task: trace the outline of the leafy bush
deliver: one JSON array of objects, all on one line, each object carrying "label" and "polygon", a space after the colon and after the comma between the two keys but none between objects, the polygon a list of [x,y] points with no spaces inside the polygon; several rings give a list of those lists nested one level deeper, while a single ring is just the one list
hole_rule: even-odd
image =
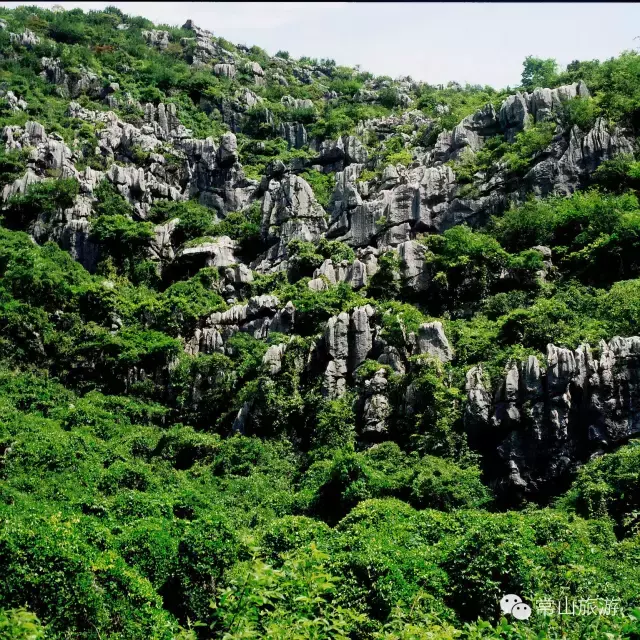
[{"label": "leafy bush", "polygon": [[425,456],[417,468],[417,474],[412,484],[412,503],[421,508],[427,507],[446,511],[450,511],[457,508],[476,508],[484,506],[489,500],[489,493],[480,480],[480,470],[474,467],[463,469],[451,462],[432,456]]},{"label": "leafy bush", "polygon": [[25,153],[21,150],[10,150],[2,149],[0,152],[0,185],[10,184],[25,173],[27,167]]},{"label": "leafy bush", "polygon": [[44,216],[46,221],[54,212],[72,207],[79,188],[77,180],[71,178],[67,179],[49,179],[29,185],[25,193],[12,196],[5,205],[4,225],[12,229],[25,229],[40,216]]},{"label": "leafy bush", "polygon": [[352,609],[336,606],[332,599],[340,580],[329,572],[328,565],[329,556],[319,550],[312,542],[307,548],[286,556],[280,568],[276,569],[254,554],[251,561],[239,566],[229,585],[221,595],[217,606],[218,620],[213,629],[230,637],[258,638],[267,637],[311,637],[344,638],[365,618]]},{"label": "leafy bush", "polygon": [[587,131],[592,128],[601,112],[600,108],[595,100],[591,98],[575,98],[563,104],[566,125],[571,126],[575,125],[583,131]]},{"label": "leafy bush", "polygon": [[287,248],[291,270],[291,278],[294,282],[300,278],[312,275],[314,270],[320,267],[326,259],[331,259],[336,265],[345,260],[352,262],[355,258],[355,252],[347,245],[338,241],[332,241],[322,238],[319,242],[315,243],[294,240],[290,242]]},{"label": "leafy bush", "polygon": [[241,253],[248,259],[257,255],[262,248],[261,229],[260,225],[261,217],[260,203],[254,202],[248,209],[238,212],[229,212],[224,219],[211,227],[210,234],[214,236],[227,235],[238,242]]},{"label": "leafy bush", "polygon": [[177,608],[175,612],[184,620],[189,619],[203,622],[210,621],[212,617],[210,602],[218,597],[219,591],[218,584],[225,571],[239,559],[240,546],[236,535],[225,518],[213,516],[196,521],[187,531],[180,541],[178,550],[175,588],[179,592],[175,595]]},{"label": "leafy bush", "polygon": [[100,245],[103,251],[103,255],[112,258],[120,272],[126,274],[133,282],[140,282],[147,277],[143,272],[139,271],[140,262],[144,257],[151,241],[154,237],[154,229],[152,224],[147,222],[135,222],[126,216],[119,214],[115,215],[101,215],[92,222],[91,231],[91,238]]},{"label": "leafy bush", "polygon": [[[533,201],[507,212],[502,218],[495,220],[495,234],[508,248],[522,248],[535,244],[550,245],[561,259],[561,267],[588,283],[599,284],[632,277],[639,272],[636,262],[638,221],[638,201],[634,195],[610,196],[591,191],[584,193],[577,193],[567,199],[557,198],[539,202]],[[611,259],[612,255],[616,256],[616,260]]]},{"label": "leafy bush", "polygon": [[573,508],[582,516],[588,518],[597,518],[610,517],[615,520],[621,533],[629,535],[637,534],[640,527],[640,496],[637,489],[638,461],[640,454],[640,447],[637,441],[633,442],[619,450],[592,461],[581,469],[576,480],[567,495],[561,499],[560,503]]},{"label": "leafy bush", "polygon": [[311,169],[307,169],[298,175],[308,182],[312,189],[317,200],[324,208],[328,208],[335,184],[335,176],[331,173],[327,174]]},{"label": "leafy bush", "polygon": [[167,221],[178,218],[179,222],[172,234],[171,239],[174,246],[179,246],[190,240],[209,235],[213,235],[214,229],[215,212],[193,200],[177,202],[160,200],[153,205],[151,214],[156,221]]},{"label": "leafy bush", "polygon": [[537,154],[544,150],[552,141],[556,125],[552,122],[542,122],[517,134],[515,141],[508,149],[503,156],[503,160],[508,170],[517,175],[524,174],[530,167],[532,158]]},{"label": "leafy bush", "polygon": [[591,177],[592,181],[597,185],[608,191],[619,193],[631,189],[637,192],[640,188],[640,163],[636,162],[632,154],[621,154],[610,160],[607,160],[601,163]]},{"label": "leafy bush", "polygon": [[0,610],[0,637],[4,640],[38,640],[45,637],[44,631],[35,615],[24,609],[15,609],[10,611]]}]

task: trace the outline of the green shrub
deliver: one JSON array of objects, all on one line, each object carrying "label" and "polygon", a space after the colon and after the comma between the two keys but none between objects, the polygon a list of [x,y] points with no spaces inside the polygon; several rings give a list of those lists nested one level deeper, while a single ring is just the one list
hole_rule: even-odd
[{"label": "green shrub", "polygon": [[27,168],[26,157],[24,150],[10,150],[2,149],[0,152],[0,185],[4,186],[11,183],[25,173]]},{"label": "green shrub", "polygon": [[212,234],[216,217],[213,211],[193,200],[176,202],[159,200],[152,207],[151,214],[154,220],[161,221],[167,221],[178,218],[179,222],[172,234],[172,243],[178,247],[187,241]]},{"label": "green shrub", "polygon": [[298,175],[308,182],[312,189],[317,200],[325,209],[328,208],[335,184],[335,177],[333,173],[326,174],[312,169],[307,169]]},{"label": "green shrub", "polygon": [[591,98],[576,98],[565,103],[563,106],[567,125],[571,126],[575,125],[583,131],[587,131],[592,128],[601,112],[600,108],[595,100]]},{"label": "green shrub", "polygon": [[276,569],[255,555],[235,571],[229,585],[220,596],[217,608],[218,619],[214,629],[231,637],[239,636],[248,638],[271,637],[311,637],[344,638],[365,618],[352,609],[336,606],[332,600],[340,580],[328,570],[329,556],[319,550],[312,542],[308,547],[294,553],[287,554],[280,568]]},{"label": "green shrub", "polygon": [[487,489],[480,480],[480,469],[473,467],[463,469],[454,463],[432,456],[425,456],[417,468],[417,474],[412,484],[412,503],[421,508],[425,507],[448,511],[458,508],[476,508],[485,506],[490,499]]},{"label": "green shrub", "polygon": [[523,175],[529,169],[533,157],[545,149],[552,141],[556,126],[554,122],[542,122],[521,132],[516,135],[516,139],[504,154],[503,161],[509,171],[517,175]]},{"label": "green shrub", "polygon": [[607,160],[601,163],[591,177],[592,181],[608,191],[619,193],[631,189],[637,192],[640,188],[640,163],[636,162],[633,155],[629,154],[621,154],[610,160]]},{"label": "green shrub", "polygon": [[38,640],[45,637],[45,632],[36,616],[28,611],[23,609],[8,610],[10,611],[0,610],[0,637],[3,640]]},{"label": "green shrub", "polygon": [[224,517],[212,516],[195,521],[180,540],[178,549],[175,588],[170,606],[180,618],[203,622],[211,621],[213,613],[209,602],[217,599],[221,591],[220,583],[225,571],[238,561],[241,550],[237,535]]},{"label": "green shrub", "polygon": [[148,272],[141,270],[139,261],[143,259],[154,236],[154,229],[152,223],[146,222],[136,222],[121,214],[111,215],[101,215],[91,222],[91,238],[102,247],[103,260],[107,257],[111,258],[120,272],[126,275],[135,282],[148,281],[149,277]]},{"label": "green shrub", "polygon": [[638,462],[640,454],[640,447],[636,440],[616,452],[610,453],[590,462],[581,469],[569,492],[559,501],[560,505],[573,508],[582,516],[588,518],[596,518],[611,517],[616,521],[619,531],[627,535],[637,534],[640,529],[640,495],[637,490]]},{"label": "green shrub", "polygon": [[29,185],[25,193],[12,196],[5,205],[4,224],[11,229],[25,229],[40,216],[44,216],[46,221],[56,211],[70,208],[73,204],[79,189],[78,181],[69,177],[68,179],[49,179]]}]

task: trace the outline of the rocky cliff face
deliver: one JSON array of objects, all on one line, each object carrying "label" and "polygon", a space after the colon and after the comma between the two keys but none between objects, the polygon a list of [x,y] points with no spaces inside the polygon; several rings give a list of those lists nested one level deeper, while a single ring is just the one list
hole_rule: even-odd
[{"label": "rocky cliff face", "polygon": [[488,471],[508,496],[536,496],[556,493],[581,463],[615,448],[640,433],[640,337],[615,337],[607,343],[602,341],[594,351],[586,344],[573,351],[550,344],[547,348],[546,368],[532,355],[526,361],[509,363],[503,381],[493,391],[485,379],[481,366],[474,367],[467,372],[465,425],[475,444],[489,455],[496,465]]}]

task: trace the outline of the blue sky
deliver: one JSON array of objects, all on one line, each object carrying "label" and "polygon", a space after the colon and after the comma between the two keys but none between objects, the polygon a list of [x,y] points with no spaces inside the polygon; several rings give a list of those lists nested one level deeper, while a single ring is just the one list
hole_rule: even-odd
[{"label": "blue sky", "polygon": [[197,24],[237,44],[258,45],[272,54],[282,49],[297,57],[333,58],[338,64],[356,65],[375,74],[396,77],[406,75],[435,84],[452,80],[499,87],[518,84],[523,60],[527,55],[556,58],[562,66],[576,59],[605,59],[640,46],[640,14],[640,4],[626,3],[365,3],[329,2],[307,3],[210,3],[112,2],[0,2],[2,6],[13,7],[23,4],[46,6],[58,4],[66,8],[81,7],[86,11],[114,4],[127,14],[144,16],[156,22],[180,26],[190,17]]}]

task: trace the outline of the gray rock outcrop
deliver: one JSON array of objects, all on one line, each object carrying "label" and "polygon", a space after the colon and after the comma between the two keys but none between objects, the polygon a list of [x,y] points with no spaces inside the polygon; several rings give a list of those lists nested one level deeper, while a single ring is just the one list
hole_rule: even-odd
[{"label": "gray rock outcrop", "polygon": [[83,94],[93,97],[97,97],[101,95],[102,89],[102,84],[98,76],[92,71],[81,66],[77,71],[67,72],[64,68],[60,59],[55,59],[44,57],[40,59],[40,65],[42,69],[40,76],[45,80],[57,86],[57,91],[62,97],[69,98],[76,98]]},{"label": "gray rock outcrop", "polygon": [[453,355],[450,345],[446,336],[441,322],[432,322],[428,323],[423,323],[416,334],[410,333],[408,337],[408,341],[413,347],[416,353],[422,355],[426,354],[434,357],[443,362],[447,362],[451,360]]},{"label": "gray rock outcrop", "polygon": [[9,33],[10,41],[13,45],[23,46],[30,49],[40,43],[40,38],[34,33],[30,29],[25,29],[23,33],[18,34],[14,33]]},{"label": "gray rock outcrop", "polygon": [[330,318],[327,324],[322,342],[322,347],[327,360],[324,378],[323,390],[328,397],[340,397],[346,392],[348,377],[365,361],[372,350],[377,329],[372,323],[375,315],[374,309],[370,305],[354,308],[350,315],[345,312]]},{"label": "gray rock outcrop", "polygon": [[286,247],[290,241],[296,239],[311,242],[319,240],[326,230],[327,226],[324,209],[317,201],[312,189],[303,178],[293,175],[287,175],[278,180],[271,180],[264,195],[262,205],[262,235],[265,242],[271,246],[266,255],[259,260],[258,264],[264,260],[271,262],[282,261],[286,256]]},{"label": "gray rock outcrop", "polygon": [[595,354],[588,345],[579,346],[575,351],[548,344],[546,369],[533,355],[523,362],[512,362],[507,366],[503,380],[493,396],[479,366],[467,373],[467,403],[465,411],[465,424],[472,439],[481,450],[483,446],[496,447],[499,463],[494,473],[502,490],[511,496],[539,495],[557,490],[557,482],[566,481],[570,473],[593,456],[608,451],[640,433],[640,337],[621,338],[617,336],[608,342],[601,341]]},{"label": "gray rock outcrop", "polygon": [[266,339],[270,332],[274,332],[287,334],[293,331],[295,320],[295,308],[290,301],[281,308],[278,298],[274,296],[265,295],[252,297],[246,304],[232,306],[227,311],[214,313],[203,319],[199,326],[191,337],[185,342],[185,351],[193,356],[199,353],[226,352],[225,344],[229,337],[240,331],[247,332],[257,339]]},{"label": "gray rock outcrop", "polygon": [[157,48],[163,50],[167,48],[169,44],[169,39],[170,35],[169,32],[160,30],[142,30],[141,33],[142,36],[148,44]]},{"label": "gray rock outcrop", "polygon": [[270,346],[263,357],[263,364],[270,375],[275,375],[281,372],[282,366],[282,361],[287,345],[283,343]]},{"label": "gray rock outcrop", "polygon": [[176,253],[175,260],[179,262],[183,262],[187,261],[198,264],[202,267],[227,267],[235,264],[238,261],[234,253],[237,248],[236,242],[227,236],[221,236],[208,242],[191,246],[181,247]]},{"label": "gray rock outcrop", "polygon": [[382,368],[377,371],[373,377],[365,382],[364,395],[365,400],[364,404],[362,420],[363,422],[362,435],[366,437],[378,437],[388,431],[388,418],[391,412],[391,408],[387,394],[388,381],[386,377],[386,370]]}]

